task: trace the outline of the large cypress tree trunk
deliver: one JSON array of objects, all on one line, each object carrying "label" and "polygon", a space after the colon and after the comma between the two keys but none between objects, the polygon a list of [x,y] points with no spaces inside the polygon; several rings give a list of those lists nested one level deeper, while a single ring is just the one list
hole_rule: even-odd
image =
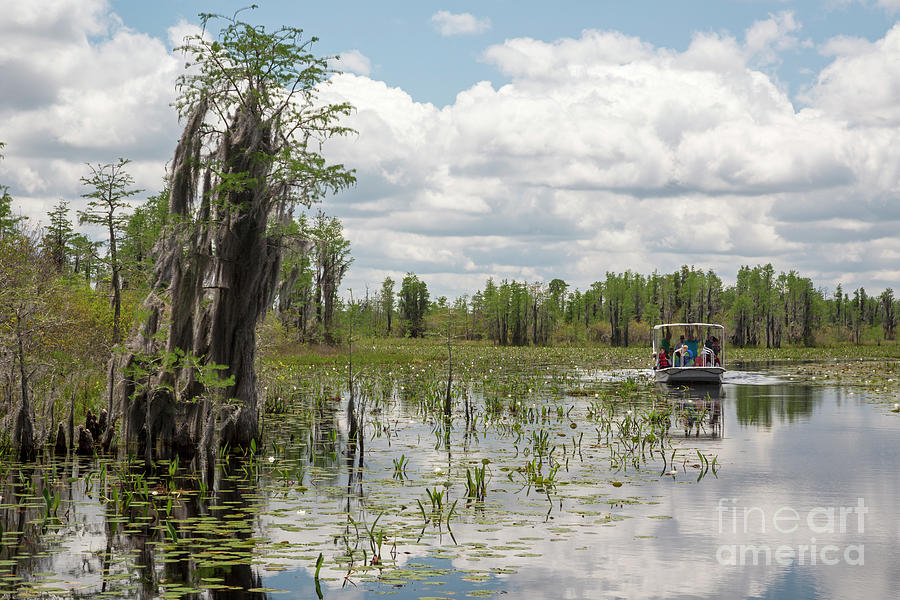
[{"label": "large cypress tree trunk", "polygon": [[[270,214],[282,214],[279,205],[283,197],[267,185],[268,162],[260,158],[269,154],[269,129],[249,112],[237,113],[220,147],[215,150],[216,164],[224,169],[216,175],[204,170],[198,210],[192,209],[201,175],[199,168],[199,129],[206,107],[202,104],[190,120],[175,152],[170,195],[170,223],[157,249],[159,255],[155,283],[144,304],[145,321],[126,345],[129,351],[116,358],[115,404],[122,421],[123,451],[143,455],[147,461],[178,453],[188,458],[194,455],[210,456],[219,445],[246,448],[259,432],[261,406],[254,364],[256,348],[256,325],[273,300],[280,264],[280,241],[267,231]],[[234,380],[218,389],[203,385],[197,371],[215,365],[224,367],[221,374]],[[147,373],[147,358],[160,356],[192,358],[173,364],[157,359]],[[229,176],[241,178],[247,184],[236,186],[220,185]],[[138,365],[146,372],[139,378],[133,374]]]},{"label": "large cypress tree trunk", "polygon": [[204,34],[188,35],[180,48],[195,67],[178,78],[179,96],[175,104],[187,124],[175,151],[170,177],[169,220],[157,247],[155,281],[144,303],[143,320],[126,343],[127,352],[118,354],[113,362],[114,422],[121,419],[122,451],[142,453],[148,461],[171,454],[209,456],[216,446],[245,447],[259,435],[261,407],[255,370],[256,325],[272,302],[280,268],[283,227],[296,203],[307,205],[356,181],[341,165],[328,165],[314,147],[331,137],[352,132],[337,122],[351,111],[349,104],[323,104],[317,100],[318,86],[328,78],[328,59],[314,56],[309,49],[315,38],[304,39],[302,30],[285,26],[273,32],[229,17],[202,15],[203,24],[213,18],[225,22],[215,42]]}]

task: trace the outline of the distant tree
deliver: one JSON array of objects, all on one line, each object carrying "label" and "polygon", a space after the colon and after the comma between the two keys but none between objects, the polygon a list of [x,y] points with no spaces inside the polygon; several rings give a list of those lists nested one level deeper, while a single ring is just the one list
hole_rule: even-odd
[{"label": "distant tree", "polygon": [[91,175],[81,178],[81,183],[90,189],[82,196],[89,199],[86,210],[79,212],[79,222],[100,225],[108,231],[108,250],[106,259],[110,269],[111,304],[114,312],[112,342],[117,345],[121,340],[120,322],[121,318],[121,284],[120,275],[121,265],[119,259],[117,242],[127,222],[127,218],[124,212],[129,206],[126,199],[142,191],[132,187],[134,183],[133,178],[124,170],[130,161],[121,157],[116,163],[100,164],[89,164]]},{"label": "distant tree", "polygon": [[154,246],[161,236],[168,219],[168,191],[164,190],[150,197],[142,204],[134,208],[133,212],[127,216],[122,231],[121,247],[119,251],[123,288],[140,286],[147,287],[152,284],[152,279],[155,263]]},{"label": "distant tree", "polygon": [[314,275],[313,266],[315,244],[311,237],[306,215],[302,214],[295,220],[291,220],[282,226],[282,234],[283,256],[277,294],[277,308],[280,319],[285,326],[295,326],[299,342],[303,341],[307,334],[308,323],[314,310]]},{"label": "distant tree", "polygon": [[406,332],[409,337],[422,337],[425,331],[425,314],[428,308],[429,296],[426,283],[411,273],[407,273],[402,282],[398,300],[399,310],[403,319]]},{"label": "distant tree", "polygon": [[353,260],[350,255],[350,242],[344,238],[342,225],[336,217],[327,217],[320,210],[310,231],[314,244],[316,260],[315,270],[317,321],[321,328],[326,343],[335,343],[334,325],[335,306],[338,300],[337,293],[340,283]]},{"label": "distant tree", "polygon": [[84,234],[74,234],[71,238],[70,245],[73,263],[72,266],[73,273],[83,275],[86,282],[90,283],[93,276],[97,274],[100,262],[99,253],[102,242],[94,241],[90,239]]},{"label": "distant tree", "polygon": [[895,336],[895,331],[897,320],[895,310],[895,305],[894,294],[892,288],[886,288],[879,297],[882,322],[883,336],[885,340],[893,340]]},{"label": "distant tree", "polygon": [[569,287],[567,283],[561,279],[556,278],[556,279],[551,280],[548,286],[551,303],[557,316],[561,316],[563,314],[567,288]]},{"label": "distant tree", "polygon": [[469,328],[469,298],[467,294],[464,294],[456,298],[453,304],[453,312],[456,316],[457,319],[462,318],[462,333],[463,339],[470,339]]},{"label": "distant tree", "polygon": [[74,235],[72,224],[68,217],[68,202],[61,199],[48,215],[49,223],[44,232],[43,244],[46,254],[58,272],[63,272],[67,265],[70,251],[70,244]]},{"label": "distant tree", "polygon": [[47,276],[48,265],[38,248],[37,235],[26,233],[0,240],[0,359],[7,382],[18,384],[19,405],[13,421],[13,447],[22,461],[32,459],[40,442],[36,439],[32,405],[32,384],[40,371],[47,368],[46,341],[53,337],[54,307],[58,306],[59,298],[53,296],[56,278]]},{"label": "distant tree", "polygon": [[392,331],[392,319],[394,308],[395,299],[394,296],[394,288],[395,282],[388,275],[382,283],[381,294],[380,298],[382,310],[386,318],[386,332],[387,336],[390,336]]}]

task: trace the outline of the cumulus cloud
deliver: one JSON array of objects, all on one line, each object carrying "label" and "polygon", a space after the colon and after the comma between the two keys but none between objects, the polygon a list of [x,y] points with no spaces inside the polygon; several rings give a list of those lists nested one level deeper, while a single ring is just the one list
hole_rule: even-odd
[{"label": "cumulus cloud", "polygon": [[355,49],[343,52],[339,56],[339,61],[334,65],[336,69],[360,75],[369,76],[372,70],[371,60],[359,51]]},{"label": "cumulus cloud", "polygon": [[783,11],[775,15],[771,15],[769,19],[755,22],[745,33],[745,49],[759,64],[770,64],[778,61],[780,52],[797,47],[800,43],[798,39],[793,33],[800,29],[800,25],[796,20],[792,11]]},{"label": "cumulus cloud", "polygon": [[71,200],[73,209],[82,207],[80,177],[87,173],[86,162],[114,162],[119,156],[134,159],[130,169],[140,187],[155,191],[161,187],[165,161],[177,140],[177,117],[169,106],[174,97],[174,81],[181,64],[159,40],[125,27],[102,0],[56,0],[38,3],[1,3],[5,17],[0,23],[4,43],[0,49],[0,71],[11,74],[15,84],[0,87],[0,130],[7,145],[6,160],[0,163],[0,179],[10,187],[23,213],[38,220],[44,218],[47,211],[60,197]]},{"label": "cumulus cloud", "polygon": [[167,34],[169,43],[173,49],[184,45],[188,37],[202,36],[206,39],[210,38],[209,33],[196,24],[191,23],[181,18],[175,25],[170,26],[167,30]]},{"label": "cumulus cloud", "polygon": [[[557,276],[583,288],[607,270],[669,270],[683,263],[714,268],[728,277],[742,264],[773,261],[778,269],[799,269],[823,284],[897,285],[883,278],[897,269],[887,248],[900,246],[895,196],[900,178],[900,158],[890,149],[900,141],[892,121],[859,112],[847,81],[864,61],[866,74],[880,73],[879,86],[890,88],[893,75],[882,69],[900,59],[893,29],[884,39],[869,45],[835,42],[829,46],[835,57],[810,93],[810,105],[799,110],[773,78],[757,68],[773,61],[772,54],[794,47],[799,26],[787,12],[750,26],[741,40],[722,34],[697,34],[685,52],[675,52],[617,32],[585,31],[580,38],[549,42],[527,38],[512,39],[486,49],[482,58],[512,79],[498,88],[485,81],[459,93],[454,103],[442,108],[416,102],[402,90],[362,77],[348,75],[336,78],[330,92],[357,105],[353,123],[360,136],[330,145],[334,156],[359,168],[360,185],[332,204],[362,248],[352,277],[376,274],[380,265],[397,273],[412,269],[461,293],[465,282],[493,275],[546,281]],[[869,99],[873,114],[889,115],[900,105],[885,93]]]},{"label": "cumulus cloud", "polygon": [[897,67],[900,56],[900,23],[893,26],[882,39],[871,42],[858,38],[840,37],[831,39],[822,46],[822,54],[833,57],[833,62],[822,70],[814,87],[805,95],[804,99],[853,125],[865,124],[890,126],[900,124],[900,71]]},{"label": "cumulus cloud", "polygon": [[432,15],[431,20],[441,35],[446,37],[457,35],[469,35],[483,33],[487,31],[491,28],[491,22],[489,18],[478,18],[469,13],[454,14],[445,10],[441,10]]}]

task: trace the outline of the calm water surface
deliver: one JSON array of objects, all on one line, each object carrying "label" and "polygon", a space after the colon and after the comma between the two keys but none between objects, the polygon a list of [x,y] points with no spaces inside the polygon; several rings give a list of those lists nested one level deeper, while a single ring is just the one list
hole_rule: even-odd
[{"label": "calm water surface", "polygon": [[[397,401],[370,409],[363,458],[347,451],[343,403],[318,407],[314,416],[284,415],[275,422],[280,443],[254,466],[235,465],[221,471],[209,490],[181,481],[169,488],[164,477],[150,478],[146,496],[134,495],[127,510],[115,509],[111,482],[114,463],[58,460],[32,469],[5,463],[0,518],[4,530],[0,561],[0,597],[91,598],[112,597],[273,598],[316,597],[315,562],[321,552],[320,591],[325,598],[525,597],[529,598],[666,597],[832,598],[893,596],[900,583],[900,443],[900,418],[856,389],[788,383],[761,369],[752,373],[732,372],[721,389],[662,392],[677,406],[707,406],[717,423],[686,432],[680,423],[673,431],[674,462],[655,453],[635,468],[610,467],[610,445],[587,418],[589,397],[534,398],[533,405],[554,407],[552,420],[519,423],[507,419],[466,437],[458,426],[447,439],[432,421],[404,402],[402,390],[395,390]],[[520,470],[533,458],[533,434],[542,432],[560,467],[553,487],[526,486]],[[489,480],[485,503],[466,502],[464,472],[486,462]],[[439,528],[425,491],[438,489],[446,501]],[[48,519],[46,506],[59,493],[58,521]],[[405,478],[395,477],[395,459],[408,460]],[[718,467],[704,475],[698,450]],[[445,519],[456,499],[449,531]],[[557,419],[556,405],[569,414]]]}]

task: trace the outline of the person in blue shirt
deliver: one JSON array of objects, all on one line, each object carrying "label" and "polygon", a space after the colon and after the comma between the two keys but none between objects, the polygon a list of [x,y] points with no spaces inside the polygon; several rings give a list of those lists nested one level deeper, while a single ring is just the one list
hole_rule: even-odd
[{"label": "person in blue shirt", "polygon": [[675,350],[675,366],[692,366],[694,354],[690,350],[689,346],[685,343],[683,344]]},{"label": "person in blue shirt", "polygon": [[692,357],[698,356],[698,350],[699,340],[692,336],[691,339],[682,342],[687,345]]}]

